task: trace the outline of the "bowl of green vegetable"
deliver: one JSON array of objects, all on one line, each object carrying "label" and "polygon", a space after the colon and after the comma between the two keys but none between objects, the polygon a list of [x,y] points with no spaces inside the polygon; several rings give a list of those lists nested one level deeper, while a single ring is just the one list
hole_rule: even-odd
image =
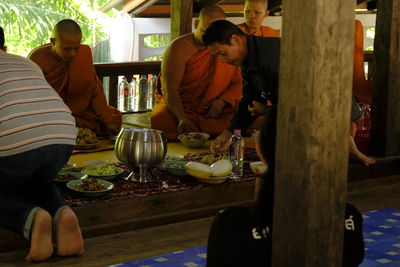
[{"label": "bowl of green vegetable", "polygon": [[119,174],[123,174],[124,170],[112,164],[108,164],[103,166],[97,167],[98,166],[90,167],[85,167],[81,172],[88,175],[90,177],[98,179],[106,180],[110,180],[116,178]]}]

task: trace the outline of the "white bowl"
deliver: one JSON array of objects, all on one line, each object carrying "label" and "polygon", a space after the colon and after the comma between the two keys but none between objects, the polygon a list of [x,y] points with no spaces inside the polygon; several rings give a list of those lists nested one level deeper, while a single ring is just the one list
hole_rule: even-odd
[{"label": "white bowl", "polygon": [[253,173],[258,174],[262,174],[266,172],[268,168],[267,164],[261,161],[250,162],[250,167]]},{"label": "white bowl", "polygon": [[85,161],[83,164],[83,165],[85,168],[102,167],[107,165],[108,163],[108,161],[106,160],[92,160],[88,161]]}]

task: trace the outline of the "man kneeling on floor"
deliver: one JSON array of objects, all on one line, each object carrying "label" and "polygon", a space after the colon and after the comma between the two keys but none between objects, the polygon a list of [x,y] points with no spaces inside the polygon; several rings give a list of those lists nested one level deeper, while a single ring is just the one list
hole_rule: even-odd
[{"label": "man kneeling on floor", "polygon": [[[76,133],[75,121],[69,109],[58,95],[46,81],[40,68],[30,60],[19,56],[5,53],[4,49],[0,54],[0,192],[0,225],[23,236],[30,241],[30,248],[26,261],[40,261],[50,257],[54,252],[52,232],[55,232],[56,252],[59,256],[79,255],[84,252],[83,240],[77,218],[73,211],[63,201],[57,188],[53,182],[55,176],[67,162],[71,154],[75,143]],[[0,26],[0,47],[4,47],[4,35],[3,30]]]}]

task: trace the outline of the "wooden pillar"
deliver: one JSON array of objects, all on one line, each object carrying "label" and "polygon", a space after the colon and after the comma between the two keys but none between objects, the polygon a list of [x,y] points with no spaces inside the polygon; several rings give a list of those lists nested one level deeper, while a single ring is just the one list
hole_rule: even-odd
[{"label": "wooden pillar", "polygon": [[193,0],[171,0],[171,41],[182,35],[188,33],[192,32]]},{"label": "wooden pillar", "polygon": [[372,147],[374,154],[381,156],[389,156],[400,155],[400,0],[393,0],[387,1],[381,0],[377,4],[376,32],[374,43],[374,53],[375,69],[372,106],[372,118],[373,122],[372,129]]},{"label": "wooden pillar", "polygon": [[350,119],[350,107],[351,101],[355,19],[354,15],[355,1],[341,0],[322,1],[318,0],[283,0],[284,11],[283,19],[278,116],[274,208],[272,255],[272,266],[315,266],[334,267],[341,266],[344,222],[344,213],[348,163],[348,146]]}]

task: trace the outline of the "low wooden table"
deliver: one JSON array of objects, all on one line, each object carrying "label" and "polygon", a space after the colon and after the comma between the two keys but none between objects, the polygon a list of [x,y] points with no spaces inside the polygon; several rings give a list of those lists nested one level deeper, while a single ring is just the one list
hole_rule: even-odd
[{"label": "low wooden table", "polygon": [[[248,205],[253,197],[254,179],[241,182],[229,182],[221,184],[197,187],[192,190],[160,193],[126,199],[121,199],[97,203],[93,203],[72,207],[77,214],[84,237],[88,237],[132,230],[139,228],[161,225],[187,220],[216,215],[219,210],[232,206],[243,205]],[[96,159],[107,160],[110,162],[118,162],[114,150],[105,150],[91,153],[78,153],[74,152],[69,161],[75,163],[79,166],[83,166],[83,162]],[[28,246],[28,242],[17,235],[4,229],[0,229],[0,253]],[[201,153],[209,151],[210,140],[200,149],[190,149],[185,147],[179,143],[168,143],[168,152],[173,153],[177,153],[185,155],[189,153]],[[248,148],[253,146],[251,138],[245,138],[245,143]]]}]

